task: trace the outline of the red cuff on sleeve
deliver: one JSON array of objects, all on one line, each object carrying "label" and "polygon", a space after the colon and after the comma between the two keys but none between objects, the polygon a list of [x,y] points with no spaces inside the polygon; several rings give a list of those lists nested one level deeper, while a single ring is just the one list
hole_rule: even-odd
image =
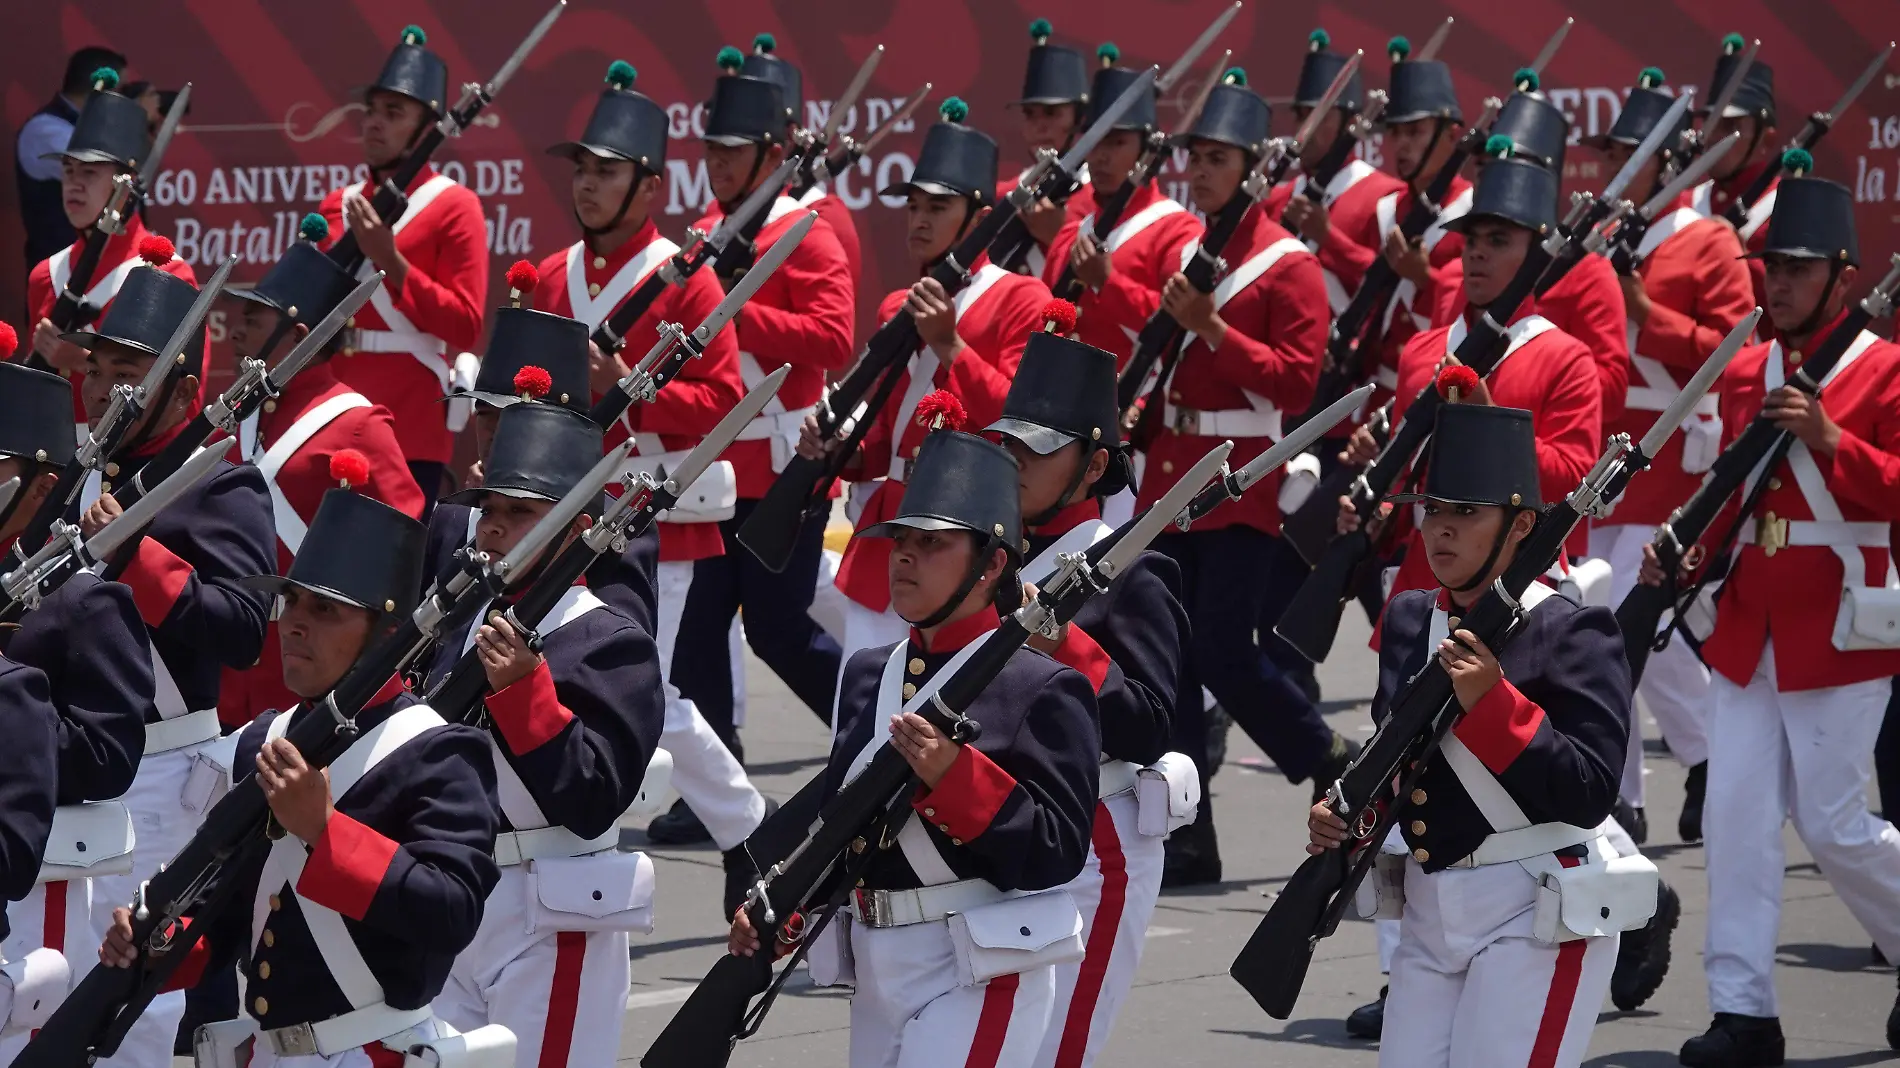
[{"label": "red cuff on sleeve", "polygon": [[343,813],[335,812],[331,816],[322,835],[314,846],[295,888],[298,895],[358,921],[363,920],[398,848],[397,843]]},{"label": "red cuff on sleeve", "polygon": [[1530,744],[1544,718],[1541,707],[1524,696],[1507,680],[1502,679],[1454,726],[1454,733],[1493,774],[1502,774]]},{"label": "red cuff on sleeve", "polygon": [[522,755],[540,747],[555,737],[575,717],[559,702],[547,663],[544,659],[530,675],[489,696],[486,702],[489,712],[512,753]]},{"label": "red cuff on sleeve", "polygon": [[934,790],[920,790],[911,805],[918,813],[954,839],[968,842],[984,833],[1015,786],[1017,781],[979,750],[967,745],[962,747],[955,761]]},{"label": "red cuff on sleeve", "polygon": [[1106,678],[1112,660],[1095,640],[1078,626],[1071,624],[1065,628],[1064,636],[1052,655],[1057,661],[1078,671],[1088,678],[1094,690],[1099,694]]},{"label": "red cuff on sleeve", "polygon": [[[203,936],[191,941],[188,949],[184,950],[186,957],[171,974],[164,983],[161,993],[191,989],[197,985],[209,963],[210,957],[210,948]],[[186,917],[179,922],[180,935],[188,934],[191,917]]]},{"label": "red cuff on sleeve", "polygon": [[144,537],[131,561],[119,577],[119,581],[131,590],[140,618],[150,627],[159,627],[168,616],[193,572],[193,567],[151,537]]}]

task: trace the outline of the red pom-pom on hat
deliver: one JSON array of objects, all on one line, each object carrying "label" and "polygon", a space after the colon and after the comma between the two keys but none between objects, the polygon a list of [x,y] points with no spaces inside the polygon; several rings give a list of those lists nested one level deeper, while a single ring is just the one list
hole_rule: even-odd
[{"label": "red pom-pom on hat", "polygon": [[171,261],[175,255],[175,249],[173,243],[162,235],[150,234],[140,241],[137,251],[140,258],[153,267],[161,267]]},{"label": "red pom-pom on hat", "polygon": [[1471,367],[1460,364],[1453,364],[1445,367],[1438,374],[1435,385],[1440,396],[1453,401],[1470,396],[1478,389],[1481,379]]},{"label": "red pom-pom on hat", "polygon": [[947,390],[937,390],[923,397],[916,408],[916,422],[933,430],[939,429],[962,430],[967,419],[967,414],[960,400]]},{"label": "red pom-pom on hat", "polygon": [[18,335],[14,327],[9,323],[0,320],[0,361],[4,361],[12,357],[18,348]]},{"label": "red pom-pom on hat", "polygon": [[510,287],[510,298],[515,307],[521,307],[523,297],[533,292],[538,286],[540,278],[536,265],[525,259],[515,261],[506,272],[506,279]]},{"label": "red pom-pom on hat", "polygon": [[368,458],[361,452],[354,449],[343,449],[332,455],[329,465],[329,474],[345,489],[364,484],[368,481],[370,470]]},{"label": "red pom-pom on hat", "polygon": [[550,372],[538,366],[526,365],[517,371],[513,379],[514,391],[525,400],[535,400],[546,396],[552,388],[552,380]]},{"label": "red pom-pom on hat", "polygon": [[1045,331],[1062,335],[1066,335],[1074,331],[1078,313],[1074,304],[1063,299],[1052,299],[1043,309],[1041,315],[1045,322]]}]

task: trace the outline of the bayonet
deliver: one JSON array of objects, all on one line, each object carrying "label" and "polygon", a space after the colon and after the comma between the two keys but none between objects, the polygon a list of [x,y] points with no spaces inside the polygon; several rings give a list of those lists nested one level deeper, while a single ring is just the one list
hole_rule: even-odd
[{"label": "bayonet", "polygon": [[372,298],[385,279],[385,272],[377,271],[362,281],[272,368],[268,375],[269,393],[275,397]]},{"label": "bayonet", "polygon": [[619,472],[634,443],[629,439],[606,452],[583,479],[558,502],[500,562],[494,565],[492,573],[505,585],[523,574],[536,563],[547,548],[561,538],[577,517],[582,514]]},{"label": "bayonet", "polygon": [[1877,75],[1895,51],[1895,43],[1890,41],[1886,47],[1877,55],[1828,111],[1822,114],[1830,126],[1841,117]]},{"label": "bayonet", "polygon": [[[480,90],[486,101],[492,101],[512,78],[565,10],[567,0],[557,0],[553,6],[521,42],[505,63]],[[459,124],[455,132],[460,131]]]},{"label": "bayonet", "polygon": [[1652,461],[1658,456],[1670,436],[1689,416],[1695,407],[1709,392],[1742,346],[1748,344],[1763,313],[1762,307],[1755,307],[1737,323],[1724,340],[1697,371],[1637,445],[1645,461]]},{"label": "bayonet", "polygon": [[1620,198],[1639,170],[1652,158],[1674,131],[1678,122],[1690,106],[1694,93],[1693,88],[1685,88],[1678,95],[1669,108],[1602,192],[1601,199],[1608,203]]},{"label": "bayonet", "polygon": [[884,46],[880,44],[875,46],[841,96],[834,101],[829,111],[819,142],[821,149],[828,149],[834,140],[843,115],[853,108],[879,64],[885,52]]},{"label": "bayonet", "polygon": [[844,150],[827,158],[824,168],[830,176],[835,177],[858,160],[867,155],[898,126],[908,121],[932,90],[934,84],[927,81],[914,93],[907,97],[901,107],[862,142],[856,141],[848,135],[841,135],[845,144]]},{"label": "bayonet", "polygon": [[142,188],[146,185],[144,177],[150,174],[155,180],[161,172],[163,160],[188,107],[192,91],[192,82],[186,82],[178,91],[159,128],[144,162],[139,171],[139,182]]},{"label": "bayonet", "polygon": [[1747,73],[1754,63],[1760,44],[1759,38],[1748,42],[1725,82],[1716,93],[1710,104],[1708,123],[1712,124],[1722,119],[1725,111],[1738,91]]},{"label": "bayonet", "polygon": [[1639,214],[1646,221],[1654,221],[1665,209],[1682,195],[1701,183],[1704,178],[1740,138],[1740,131],[1732,131],[1729,135],[1702,153],[1641,207]]},{"label": "bayonet", "polygon": [[781,366],[763,379],[730,411],[715,426],[687,456],[670,472],[662,468],[653,473],[660,481],[657,487],[676,501],[732,443],[743,428],[751,422],[775,396],[791,369],[789,364]]},{"label": "bayonet", "polygon": [[1076,141],[1067,153],[1054,163],[1064,174],[1072,176],[1077,174],[1087,157],[1140,96],[1154,85],[1159,72],[1159,67],[1151,66],[1139,75]]},{"label": "bayonet", "polygon": [[1237,0],[1224,10],[1155,83],[1157,94],[1168,92],[1191,69],[1194,64],[1234,19],[1243,5],[1242,0]]},{"label": "bayonet", "polygon": [[1566,18],[1529,65],[1529,69],[1541,77],[1545,69],[1557,53],[1574,23],[1574,18]]},{"label": "bayonet", "polygon": [[1422,49],[1412,57],[1416,61],[1426,61],[1434,59],[1438,51],[1442,47],[1450,32],[1455,22],[1455,17],[1447,17],[1435,30]]},{"label": "bayonet", "polygon": [[776,200],[800,163],[799,157],[793,156],[786,159],[774,173],[749,194],[737,209],[721,221],[707,241],[712,248],[721,252],[747,227],[751,220]]},{"label": "bayonet", "polygon": [[1279,442],[1233,473],[1222,472],[1219,480],[1209,486],[1176,514],[1173,521],[1183,531],[1227,500],[1236,500],[1264,477],[1307,449],[1361,406],[1375,389],[1375,383],[1365,383],[1346,394],[1285,435]]},{"label": "bayonet", "polygon": [[1344,63],[1319,101],[1310,111],[1296,132],[1288,148],[1288,155],[1296,155],[1309,141],[1318,126],[1332,110],[1357,71],[1363,58],[1363,50],[1357,50]]}]

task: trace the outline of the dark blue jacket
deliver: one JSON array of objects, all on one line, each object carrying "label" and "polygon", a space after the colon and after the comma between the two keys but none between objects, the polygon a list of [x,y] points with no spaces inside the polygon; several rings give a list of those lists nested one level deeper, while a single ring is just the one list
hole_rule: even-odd
[{"label": "dark blue jacket", "polygon": [[[629,540],[627,551],[617,558],[605,553],[585,573],[586,584],[604,601],[649,635],[654,633],[657,594],[656,575],[659,551],[658,523],[653,525],[643,536]],[[470,542],[471,521],[474,509],[461,505],[439,502],[431,515],[425,553],[425,581],[438,581],[452,567],[454,554]]]},{"label": "dark blue jacket", "polygon": [[[0,748],[0,893],[8,902],[22,899],[33,889],[41,867],[56,803],[59,719],[45,674],[39,670],[0,656],[0,720],[6,724],[6,741]],[[5,915],[0,912],[0,939],[11,932]]]}]

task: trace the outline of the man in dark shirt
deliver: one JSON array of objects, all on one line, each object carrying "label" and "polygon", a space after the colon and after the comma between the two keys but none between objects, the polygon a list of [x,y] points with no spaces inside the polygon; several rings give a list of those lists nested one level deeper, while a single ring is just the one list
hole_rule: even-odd
[{"label": "man in dark shirt", "polygon": [[126,56],[103,46],[86,46],[73,53],[67,63],[59,92],[22,124],[16,139],[16,181],[26,237],[25,258],[28,268],[73,243],[76,235],[61,206],[60,161],[43,157],[64,150],[83,101],[91,88],[93,71],[105,66],[121,72],[127,64]]}]

